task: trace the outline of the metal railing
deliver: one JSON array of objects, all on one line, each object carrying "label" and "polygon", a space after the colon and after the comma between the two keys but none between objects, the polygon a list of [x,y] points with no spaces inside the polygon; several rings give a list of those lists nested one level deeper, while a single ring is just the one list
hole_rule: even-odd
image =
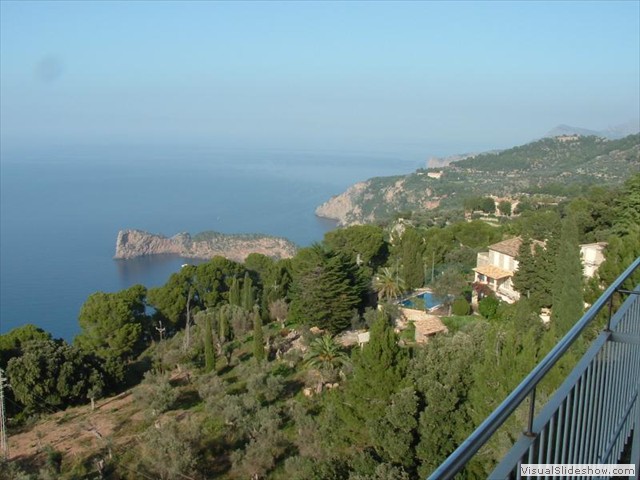
[{"label": "metal railing", "polygon": [[[626,269],[536,367],[466,440],[430,475],[429,480],[453,479],[513,413],[528,396],[530,400],[528,420],[524,433],[490,475],[491,479],[503,479],[520,478],[519,464],[524,463],[617,463],[633,429],[635,429],[631,457],[636,463],[640,453],[640,296],[640,285],[633,291],[622,289],[623,284],[640,266],[640,256]],[[608,324],[535,419],[535,398],[537,386],[586,328],[604,308],[609,310]],[[629,295],[623,305],[612,316],[614,296],[618,293]]]}]

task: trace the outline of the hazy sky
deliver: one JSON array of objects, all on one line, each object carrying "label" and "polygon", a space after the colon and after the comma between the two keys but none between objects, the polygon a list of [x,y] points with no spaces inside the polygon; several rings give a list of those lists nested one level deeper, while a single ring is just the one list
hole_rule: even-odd
[{"label": "hazy sky", "polygon": [[2,143],[40,145],[81,142],[187,142],[279,148],[439,153],[509,146],[536,138],[560,123],[599,129],[640,117],[640,1],[505,2],[229,2],[16,2],[1,0],[0,109]]}]

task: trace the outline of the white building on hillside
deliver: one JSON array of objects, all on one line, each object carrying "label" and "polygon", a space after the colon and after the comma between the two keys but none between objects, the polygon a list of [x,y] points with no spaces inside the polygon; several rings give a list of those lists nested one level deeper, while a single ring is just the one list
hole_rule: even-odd
[{"label": "white building on hillside", "polygon": [[[513,287],[512,278],[518,267],[518,252],[522,243],[522,238],[516,237],[488,246],[488,252],[481,252],[477,254],[477,265],[475,269],[475,282],[486,284],[501,299],[509,303],[513,303],[519,299],[520,295]],[[583,263],[583,273],[585,277],[592,277],[599,266],[604,260],[604,249],[607,243],[596,243],[580,245],[581,256]],[[545,246],[542,242],[533,240],[532,245],[532,250],[538,245]]]}]

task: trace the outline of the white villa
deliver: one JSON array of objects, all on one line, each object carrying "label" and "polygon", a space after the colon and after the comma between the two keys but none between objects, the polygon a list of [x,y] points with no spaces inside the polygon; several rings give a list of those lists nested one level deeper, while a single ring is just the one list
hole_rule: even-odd
[{"label": "white villa", "polygon": [[584,244],[580,246],[581,255],[583,266],[584,276],[588,278],[592,278],[600,265],[602,264],[605,258],[604,255],[604,250],[607,246],[607,242],[597,242],[599,243]]},{"label": "white villa", "polygon": [[[516,237],[488,246],[488,252],[481,252],[477,254],[477,265],[474,269],[475,273],[474,282],[486,284],[502,300],[512,304],[520,298],[520,294],[513,288],[512,278],[518,267],[517,255],[522,243],[522,238]],[[603,242],[580,245],[581,256],[583,263],[583,273],[585,277],[592,277],[604,259],[604,249],[607,244]],[[537,245],[545,246],[542,242],[533,240],[532,249]]]},{"label": "white villa", "polygon": [[517,255],[522,242],[521,237],[516,237],[488,246],[489,252],[481,252],[477,254],[477,265],[475,269],[475,276],[474,281],[478,283],[483,283],[496,293],[499,298],[509,303],[517,301],[520,297],[519,293],[513,288],[512,277],[518,267]]}]

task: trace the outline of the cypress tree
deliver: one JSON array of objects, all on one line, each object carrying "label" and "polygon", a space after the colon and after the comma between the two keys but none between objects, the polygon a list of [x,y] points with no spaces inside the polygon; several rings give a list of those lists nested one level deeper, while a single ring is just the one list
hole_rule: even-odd
[{"label": "cypress tree", "polygon": [[239,306],[241,306],[241,295],[240,286],[237,278],[235,276],[232,280],[229,291],[229,304]]},{"label": "cypress tree", "polygon": [[512,281],[514,288],[519,292],[522,297],[531,298],[531,293],[535,288],[535,284],[537,281],[537,269],[531,247],[532,243],[529,236],[525,236],[523,239],[519,249],[517,258],[518,262],[518,268],[513,276]]},{"label": "cypress tree", "polygon": [[414,289],[420,287],[424,284],[424,266],[423,255],[425,249],[423,239],[419,233],[413,228],[407,228],[402,237],[401,244],[401,248],[403,275],[407,289]]},{"label": "cypress tree", "polygon": [[205,363],[205,372],[208,373],[212,371],[215,367],[215,357],[213,347],[213,340],[212,329],[211,314],[205,313],[204,331],[203,342],[204,340]]},{"label": "cypress tree", "polygon": [[244,277],[242,289],[241,306],[246,310],[250,311],[253,309],[255,302],[255,298],[253,286],[253,282],[248,272],[246,272]]},{"label": "cypress tree", "polygon": [[553,308],[551,317],[554,327],[559,335],[564,335],[582,315],[584,309],[582,268],[578,238],[578,230],[574,219],[568,216],[563,223],[556,259],[555,277],[553,284]]},{"label": "cypress tree", "polygon": [[218,335],[221,342],[225,342],[229,337],[229,324],[228,313],[226,309],[220,309],[218,313]]},{"label": "cypress tree", "polygon": [[265,358],[264,339],[264,335],[262,325],[262,320],[257,307],[253,310],[253,349],[254,357],[257,363],[261,363]]}]

